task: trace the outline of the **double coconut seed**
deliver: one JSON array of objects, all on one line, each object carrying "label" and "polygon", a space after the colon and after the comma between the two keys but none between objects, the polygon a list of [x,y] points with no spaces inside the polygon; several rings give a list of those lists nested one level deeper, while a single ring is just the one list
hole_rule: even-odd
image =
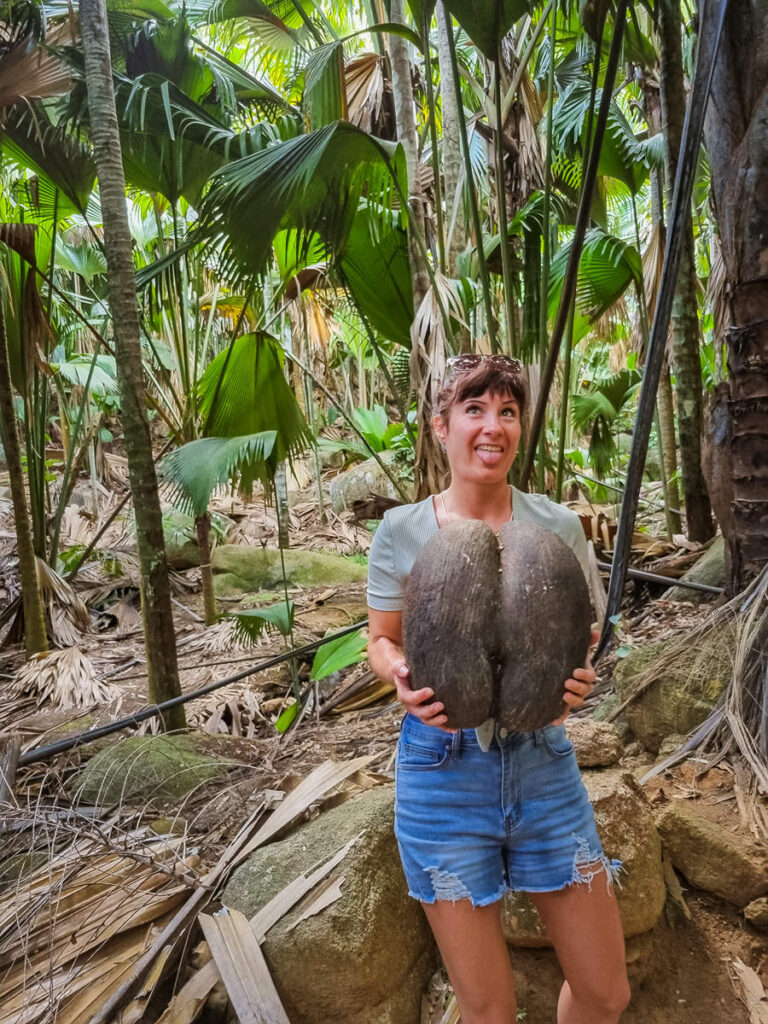
[{"label": "double coconut seed", "polygon": [[449,728],[475,728],[492,716],[509,731],[532,731],[554,720],[561,713],[564,684],[575,668],[585,663],[590,637],[590,602],[586,580],[574,553],[556,533],[534,523],[511,521],[497,534],[485,523],[472,520],[448,525],[430,538],[415,561],[408,581],[403,618],[404,646],[413,689],[429,686],[444,705]]}]

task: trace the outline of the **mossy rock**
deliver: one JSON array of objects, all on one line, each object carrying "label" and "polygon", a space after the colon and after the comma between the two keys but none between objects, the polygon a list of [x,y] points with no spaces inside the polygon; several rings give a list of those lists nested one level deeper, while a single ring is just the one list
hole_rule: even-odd
[{"label": "mossy rock", "polygon": [[614,685],[622,702],[635,692],[641,676],[667,653],[672,643],[679,646],[672,661],[659,667],[656,680],[630,703],[624,713],[633,733],[646,749],[657,753],[665,738],[673,734],[686,735],[705,720],[730,680],[735,652],[734,629],[726,624],[713,628],[694,643],[683,645],[679,639],[661,641],[634,650],[614,668]]},{"label": "mossy rock", "polygon": [[111,744],[98,752],[75,777],[68,787],[70,794],[83,803],[98,805],[159,799],[181,799],[197,787],[225,773],[234,762],[215,756],[215,738],[199,735],[158,735],[130,737]]},{"label": "mossy rock", "polygon": [[[683,576],[681,580],[713,586],[723,587],[725,583],[725,545],[724,540],[722,536],[716,538],[711,545],[691,568]],[[694,590],[679,586],[675,586],[668,591],[666,595],[667,599],[681,601],[698,604],[703,600],[712,596],[705,592]]]},{"label": "mossy rock", "polygon": [[[282,564],[279,550],[258,548],[246,545],[221,545],[214,551],[212,559],[215,589],[218,596],[234,596],[238,594],[272,589],[282,582]],[[365,580],[367,575],[366,567],[344,556],[323,552],[290,549],[283,552],[286,574],[289,584],[307,586],[343,584]]]},{"label": "mossy rock", "polygon": [[406,1024],[419,1021],[422,993],[436,965],[436,948],[420,904],[408,896],[394,833],[394,786],[379,786],[322,813],[281,840],[255,851],[233,874],[222,895],[222,903],[251,917],[296,877],[326,861],[351,840],[356,840],[342,861],[333,870],[328,879],[341,883],[341,896],[317,914],[300,921],[303,903],[293,908],[270,929],[262,948],[273,978],[292,1024]]}]

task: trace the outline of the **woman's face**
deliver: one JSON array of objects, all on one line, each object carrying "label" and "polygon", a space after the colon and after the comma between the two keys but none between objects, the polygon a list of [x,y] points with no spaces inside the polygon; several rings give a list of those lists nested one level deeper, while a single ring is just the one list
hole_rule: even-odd
[{"label": "woman's face", "polygon": [[435,417],[434,426],[439,440],[444,444],[453,479],[463,479],[469,482],[492,484],[505,480],[517,453],[521,432],[521,412],[517,401],[511,395],[486,393],[477,398],[469,398],[452,406],[447,421],[439,417]]}]

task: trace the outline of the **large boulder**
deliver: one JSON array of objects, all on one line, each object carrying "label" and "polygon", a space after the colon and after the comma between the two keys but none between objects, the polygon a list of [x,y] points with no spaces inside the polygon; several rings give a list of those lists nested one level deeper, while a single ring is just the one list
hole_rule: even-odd
[{"label": "large boulder", "polygon": [[81,802],[97,805],[106,805],[123,802],[128,803],[153,799],[181,799],[197,787],[227,772],[233,762],[217,755],[215,738],[205,735],[158,735],[130,737],[111,743],[91,758],[69,785],[69,792]]},{"label": "large boulder", "polygon": [[722,898],[740,907],[745,906],[768,892],[768,851],[749,838],[732,832],[705,817],[687,801],[677,800],[670,803],[661,813],[657,823],[665,848],[675,868],[683,874],[690,884]]},{"label": "large boulder", "polygon": [[297,924],[301,907],[291,911],[268,931],[263,951],[291,1024],[419,1024],[421,995],[437,962],[436,949],[422,909],[408,894],[394,835],[393,786],[375,788],[326,812],[281,840],[255,852],[233,875],[224,892],[221,901],[251,917],[297,875],[332,857],[349,839],[360,837],[329,878],[342,879],[341,897],[317,914]]},{"label": "large boulder", "polygon": [[[585,772],[583,778],[593,806],[598,829],[606,857],[621,860],[623,868],[616,891],[624,933],[627,938],[645,933],[655,926],[666,900],[661,854],[661,844],[648,803],[631,775],[615,771]],[[502,905],[502,925],[507,942],[512,946],[532,947],[551,945],[543,924],[528,895],[523,893],[510,893],[505,896]],[[591,884],[606,884],[601,877]]]},{"label": "large boulder", "polygon": [[[374,494],[401,501],[401,497],[390,478],[376,459],[371,458],[352,466],[331,480],[328,489],[333,509],[339,513],[351,507],[354,501],[364,499]],[[397,453],[393,451],[383,451],[378,455],[381,460],[398,480],[401,486],[408,493],[413,486],[400,472],[396,463]]]},{"label": "large boulder", "polygon": [[588,718],[574,718],[570,715],[565,722],[566,735],[573,745],[577,762],[581,768],[606,767],[616,764],[621,757],[623,746],[618,729],[613,724]]},{"label": "large boulder", "polygon": [[[218,596],[235,596],[239,594],[273,589],[282,583],[283,574],[280,550],[255,547],[245,545],[225,544],[216,548],[212,557],[215,590]],[[306,586],[343,584],[365,580],[367,573],[366,567],[344,556],[323,552],[287,549],[283,553],[288,584]]]},{"label": "large boulder", "polygon": [[[723,536],[718,536],[704,553],[690,569],[681,578],[686,581],[721,587],[725,586],[725,546]],[[679,601],[685,601],[698,604],[709,595],[705,592],[677,586],[670,589],[666,595],[667,599]]]},{"label": "large boulder", "polygon": [[[646,749],[657,754],[665,737],[675,734],[686,735],[706,719],[730,679],[735,651],[735,639],[732,626],[722,625],[714,627],[694,644],[679,647],[673,661],[659,668],[654,682],[629,704],[624,713],[633,733]],[[677,640],[654,643],[637,649],[618,662],[614,670],[614,685],[622,703],[635,692],[641,676],[665,654],[670,643],[680,644]]]}]

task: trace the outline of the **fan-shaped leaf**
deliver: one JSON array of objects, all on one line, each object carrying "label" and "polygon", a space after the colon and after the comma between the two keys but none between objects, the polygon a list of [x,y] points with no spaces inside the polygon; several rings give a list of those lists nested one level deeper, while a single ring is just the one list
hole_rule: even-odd
[{"label": "fan-shaped leaf", "polygon": [[364,660],[366,656],[367,641],[361,630],[359,630],[325,644],[319,648],[314,660],[310,674],[310,679],[319,681],[331,674],[358,663]]},{"label": "fan-shaped leaf", "polygon": [[493,59],[502,40],[516,21],[525,14],[530,12],[535,5],[528,0],[490,0],[484,3],[479,3],[475,0],[446,0],[446,6],[486,58]]},{"label": "fan-shaped leaf", "polygon": [[363,192],[370,202],[379,201],[386,207],[395,168],[404,187],[405,172],[395,146],[375,139],[350,124],[338,122],[230,163],[216,174],[200,213],[207,231],[221,242],[225,253],[253,273],[262,272],[269,255],[272,241],[279,229],[295,230],[304,243],[318,235],[332,251],[340,250],[348,237]]},{"label": "fan-shaped leaf", "polygon": [[220,438],[272,431],[277,435],[269,458],[271,467],[283,459],[295,457],[309,445],[311,436],[308,426],[284,375],[282,353],[277,342],[267,334],[257,333],[239,337],[209,365],[199,383],[200,409],[205,425],[204,434]]},{"label": "fan-shaped leaf", "polygon": [[230,485],[248,493],[255,480],[267,481],[272,475],[270,461],[277,437],[275,430],[239,437],[207,437],[193,441],[169,453],[160,463],[159,476],[169,492],[170,500],[183,511],[194,516],[203,516],[207,510],[212,495],[219,488]]},{"label": "fan-shaped leaf", "polygon": [[270,627],[277,629],[283,636],[289,636],[293,627],[295,608],[294,602],[290,600],[263,608],[251,609],[236,613],[233,617],[235,621],[234,635],[239,641],[248,640],[255,642],[264,631]]}]

